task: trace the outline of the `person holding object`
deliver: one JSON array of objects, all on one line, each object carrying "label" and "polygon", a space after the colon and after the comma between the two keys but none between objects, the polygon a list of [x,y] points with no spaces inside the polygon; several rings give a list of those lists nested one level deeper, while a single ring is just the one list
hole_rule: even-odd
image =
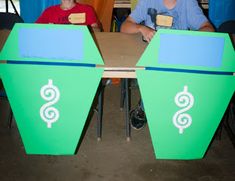
[{"label": "person holding object", "polygon": [[139,1],[136,7],[127,18],[123,23],[121,27],[121,32],[128,33],[141,33],[146,41],[150,42],[156,31],[160,28],[168,28],[182,30],[189,30],[210,31],[214,31],[214,28],[203,13],[201,8],[199,6],[197,0],[139,0]]},{"label": "person holding object", "polygon": [[77,4],[75,0],[61,0],[61,4],[53,6],[47,8],[36,21],[35,23],[50,24],[69,24],[84,25],[88,25],[95,31],[100,31],[101,27],[101,26],[96,16],[96,14],[92,6],[87,5],[78,3]]},{"label": "person holding object", "polygon": [[[165,28],[181,30],[187,30],[210,31],[214,31],[214,28],[203,13],[201,8],[199,6],[197,0],[139,0],[139,1],[136,7],[122,24],[120,32],[132,34],[135,33],[141,33],[144,41],[150,42],[157,30],[161,28]],[[133,128],[138,130],[144,127],[147,121],[144,111],[144,105],[141,99],[138,104],[134,109],[130,111],[130,123]]]}]

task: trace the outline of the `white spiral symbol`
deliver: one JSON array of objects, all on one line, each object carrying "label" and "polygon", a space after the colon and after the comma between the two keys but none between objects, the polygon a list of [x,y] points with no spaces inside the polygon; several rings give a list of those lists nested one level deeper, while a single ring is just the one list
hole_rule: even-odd
[{"label": "white spiral symbol", "polygon": [[56,103],[57,103],[60,97],[60,93],[58,88],[57,87],[53,85],[53,81],[50,78],[48,81],[48,84],[43,86],[40,91],[40,94],[43,99],[49,102],[45,104],[40,108],[40,115],[43,120],[43,121],[47,123],[47,127],[50,128],[51,128],[51,124],[55,122],[59,119],[59,111],[55,108],[51,106]]},{"label": "white spiral symbol", "polygon": [[188,92],[188,87],[186,86],[184,86],[184,90],[183,91],[176,94],[175,98],[175,102],[178,107],[182,108],[182,109],[176,112],[173,117],[173,124],[179,129],[179,133],[182,134],[183,134],[184,129],[189,127],[192,123],[192,119],[190,115],[186,113],[185,112],[192,108],[192,107],[194,103],[194,98],[191,93]]}]

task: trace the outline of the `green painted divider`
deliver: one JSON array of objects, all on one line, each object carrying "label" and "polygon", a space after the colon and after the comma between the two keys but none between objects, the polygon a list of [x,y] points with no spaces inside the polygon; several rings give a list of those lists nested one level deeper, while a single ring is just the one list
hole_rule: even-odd
[{"label": "green painted divider", "polygon": [[[232,74],[235,70],[235,53],[231,42],[227,34],[173,30],[159,30],[151,41],[136,66],[145,66],[146,70],[137,70],[137,77],[144,105],[156,158],[159,159],[199,159],[203,157],[221,120],[235,89],[235,78]],[[172,38],[179,41],[171,41]],[[206,61],[200,61],[201,57]],[[161,41],[166,40],[169,44]],[[220,55],[219,59],[215,54]]]},{"label": "green painted divider", "polygon": [[[35,24],[17,23],[12,30],[1,52],[0,57],[0,61],[5,60],[23,61],[45,62],[55,62],[78,63],[82,63],[95,64],[104,65],[103,60],[95,43],[87,27],[86,26],[68,25],[41,24]],[[68,53],[67,49],[77,48],[78,53],[82,51],[83,55],[83,59],[77,59],[69,60],[63,59],[60,57],[48,58],[32,57],[34,56],[29,57],[20,55],[20,32],[25,30],[31,30],[29,37],[35,36],[39,41],[41,40],[45,41],[44,47],[48,47],[48,43],[54,47],[58,47],[58,53],[64,52],[66,56],[67,51]],[[45,37],[42,36],[45,34],[36,34],[37,32],[41,33],[44,31],[50,32],[57,31],[64,31],[64,37],[60,37],[55,35],[54,39],[55,43],[52,42],[46,42],[49,40]],[[74,35],[74,40],[71,41],[71,44],[68,45],[66,49],[61,49],[60,45],[63,46],[63,42],[59,39],[66,39],[69,33]],[[81,35],[82,39],[81,41],[76,41],[76,33]],[[33,34],[33,30],[35,30],[35,34]],[[82,49],[78,48],[82,45]],[[35,42],[35,44],[37,43],[39,42]],[[50,49],[50,47],[47,48]],[[27,39],[27,35],[26,36]]]},{"label": "green painted divider", "polygon": [[95,69],[80,67],[67,67],[55,66],[33,65],[15,65],[7,64],[2,66],[2,74],[3,82],[17,123],[27,154],[48,154],[52,155],[65,154],[74,154],[88,114],[95,94],[101,78],[103,71],[102,69]]},{"label": "green painted divider", "polygon": [[217,75],[208,75],[170,72],[152,71],[145,71],[137,70],[137,76],[142,98],[144,102],[144,106],[146,113],[149,127],[156,157],[159,159],[198,159],[203,157],[212,138],[221,120],[235,89],[235,79],[233,76]]},{"label": "green painted divider", "polygon": [[[179,30],[163,29],[159,29],[145,50],[141,57],[136,66],[152,67],[171,68],[191,70],[212,71],[219,71],[234,72],[235,68],[235,54],[233,46],[230,38],[228,34],[224,33],[209,32],[191,31]],[[216,67],[210,66],[192,66],[181,64],[176,64],[178,63],[173,64],[161,63],[159,61],[159,57],[161,44],[161,37],[165,36],[176,36],[190,37],[195,39],[200,38],[205,38],[214,39],[219,38],[224,40],[223,54],[221,58],[221,62],[222,62],[221,66]],[[208,43],[197,42],[195,50],[191,56],[189,54],[188,49],[192,44],[186,42],[184,48],[178,51],[178,54],[187,55],[188,61],[192,58],[196,57],[202,54],[206,57],[206,51],[209,50],[217,54],[217,47],[213,47],[213,43],[207,44]],[[180,40],[176,42],[172,40],[169,44],[170,45],[178,47],[182,42]],[[206,47],[204,52],[199,52],[200,46]],[[173,53],[169,50],[165,50],[165,53],[169,55]],[[213,58],[212,60],[211,57],[208,57],[209,60],[213,62]],[[208,47],[205,46],[208,45]]]},{"label": "green painted divider", "polygon": [[[0,60],[8,60],[6,64],[0,62],[0,74],[20,133],[27,154],[67,155],[74,154],[95,95],[103,73],[103,68],[96,68],[95,63],[104,64],[98,50],[87,28],[83,26],[59,25],[46,25],[24,24],[18,24],[13,29],[9,36],[0,56]],[[77,51],[85,51],[78,54],[74,53],[73,60],[53,58],[47,58],[33,57],[31,53],[32,48],[30,47],[20,47],[19,34],[20,29],[26,30],[29,28],[31,33],[38,29],[46,31],[50,28],[50,31],[58,30],[63,33],[63,30],[72,30],[73,33],[78,33],[82,39],[80,47]],[[58,48],[58,54],[63,55],[60,48],[63,47],[69,48],[71,47],[45,41],[45,44],[49,43]],[[27,54],[27,48],[31,57],[20,56],[20,51],[24,50]],[[66,53],[70,50],[63,49],[64,55],[67,56]],[[75,57],[81,53],[79,60]],[[38,48],[28,40],[33,46]],[[24,39],[21,43],[25,44]],[[52,53],[48,50],[48,54]],[[23,37],[28,37],[23,34]],[[75,43],[71,42],[72,46]]]}]

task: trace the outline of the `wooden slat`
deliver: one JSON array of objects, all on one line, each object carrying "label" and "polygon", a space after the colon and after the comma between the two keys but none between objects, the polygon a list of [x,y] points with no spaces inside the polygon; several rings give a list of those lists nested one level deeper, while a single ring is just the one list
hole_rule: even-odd
[{"label": "wooden slat", "polygon": [[130,0],[115,0],[114,7],[115,8],[131,8],[131,5]]}]

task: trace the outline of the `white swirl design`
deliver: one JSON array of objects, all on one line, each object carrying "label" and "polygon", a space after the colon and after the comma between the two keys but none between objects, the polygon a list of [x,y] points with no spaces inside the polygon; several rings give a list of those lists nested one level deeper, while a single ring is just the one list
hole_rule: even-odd
[{"label": "white swirl design", "polygon": [[173,117],[173,123],[179,130],[179,134],[183,134],[184,129],[190,127],[192,123],[192,118],[189,114],[185,113],[187,111],[193,107],[194,102],[194,98],[192,94],[188,92],[188,87],[186,86],[184,86],[184,90],[182,92],[178,92],[175,97],[175,102],[178,107],[183,109],[176,112]]},{"label": "white swirl design", "polygon": [[50,78],[48,81],[48,84],[43,86],[40,91],[40,94],[43,99],[49,103],[44,104],[40,109],[40,115],[43,120],[43,121],[47,123],[47,127],[50,128],[51,128],[52,123],[56,122],[59,118],[59,111],[55,108],[51,106],[57,103],[60,97],[60,93],[59,89],[55,86],[54,87],[53,82]]}]

